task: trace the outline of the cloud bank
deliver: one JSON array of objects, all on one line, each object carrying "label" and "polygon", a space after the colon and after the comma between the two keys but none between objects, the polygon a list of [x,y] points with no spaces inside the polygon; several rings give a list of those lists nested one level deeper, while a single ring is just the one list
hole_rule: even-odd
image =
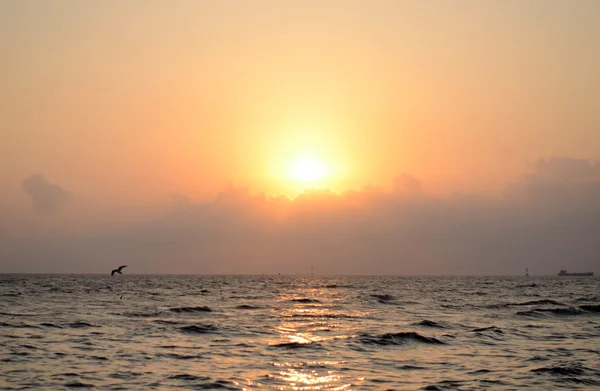
[{"label": "cloud bank", "polygon": [[584,159],[564,158],[553,158],[549,159],[542,159],[533,164],[534,172],[526,176],[520,181],[510,186],[507,191],[507,196],[529,201],[542,206],[559,208],[587,210],[591,212],[597,211],[600,204],[600,163],[594,163]]},{"label": "cloud bank", "polygon": [[31,199],[33,210],[38,213],[43,214],[50,214],[54,213],[66,205],[70,197],[70,194],[59,186],[51,183],[42,175],[37,174],[29,177],[23,181],[22,186],[24,191]]},{"label": "cloud bank", "polygon": [[[120,262],[129,264],[133,273],[185,273],[214,274],[307,273],[312,266],[317,274],[489,274],[523,274],[526,267],[534,274],[555,274],[562,268],[600,271],[600,248],[597,244],[600,233],[600,165],[586,160],[570,158],[551,158],[538,161],[532,167],[532,172],[507,188],[506,197],[494,198],[459,194],[449,197],[433,197],[426,194],[418,180],[408,175],[399,176],[391,193],[369,188],[338,194],[325,190],[308,191],[294,199],[251,194],[247,189],[228,188],[210,202],[195,203],[183,196],[173,196],[168,211],[144,220],[98,228],[84,233],[10,236],[0,251],[4,271],[104,272]],[[48,203],[56,208],[62,201],[38,189]],[[56,187],[38,179],[31,182],[52,193]]]}]

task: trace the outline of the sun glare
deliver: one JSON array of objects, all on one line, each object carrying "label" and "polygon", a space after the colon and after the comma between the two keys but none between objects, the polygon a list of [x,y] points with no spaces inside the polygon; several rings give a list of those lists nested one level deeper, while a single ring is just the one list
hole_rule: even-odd
[{"label": "sun glare", "polygon": [[322,190],[326,189],[335,192],[344,190],[344,179],[348,171],[346,160],[340,150],[344,142],[336,142],[332,137],[333,132],[328,132],[327,128],[335,129],[334,125],[328,126],[311,123],[294,127],[283,123],[275,128],[290,129],[279,132],[265,152],[264,167],[265,177],[272,193],[284,195],[293,198],[309,190]]},{"label": "sun glare", "polygon": [[321,181],[327,178],[330,174],[328,168],[322,161],[310,156],[305,156],[293,161],[290,165],[290,177],[296,181],[304,183],[309,183]]}]

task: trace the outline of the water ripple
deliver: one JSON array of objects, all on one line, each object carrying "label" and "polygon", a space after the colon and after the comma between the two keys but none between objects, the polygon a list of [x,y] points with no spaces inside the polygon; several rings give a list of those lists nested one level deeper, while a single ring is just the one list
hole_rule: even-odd
[{"label": "water ripple", "polygon": [[599,358],[600,330],[598,323],[600,278],[425,277],[201,276],[146,276],[0,275],[0,387],[7,389],[61,389],[84,388],[112,390],[146,389],[349,390],[432,390],[581,389],[600,388]]}]

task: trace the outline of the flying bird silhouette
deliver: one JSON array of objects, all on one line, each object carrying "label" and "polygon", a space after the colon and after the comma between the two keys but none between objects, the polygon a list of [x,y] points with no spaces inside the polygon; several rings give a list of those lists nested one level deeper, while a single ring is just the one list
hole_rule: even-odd
[{"label": "flying bird silhouette", "polygon": [[123,265],[121,266],[120,266],[116,269],[112,270],[111,275],[112,276],[116,273],[122,274],[122,271],[121,270],[126,267],[127,267],[127,265]]}]

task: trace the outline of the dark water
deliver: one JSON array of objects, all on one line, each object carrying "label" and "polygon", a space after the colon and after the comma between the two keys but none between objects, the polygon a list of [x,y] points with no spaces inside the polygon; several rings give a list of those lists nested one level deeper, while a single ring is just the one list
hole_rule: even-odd
[{"label": "dark water", "polygon": [[599,278],[369,277],[208,277],[186,276],[87,276],[57,275],[49,276],[0,275],[0,389],[60,389],[83,388],[110,390],[141,389],[166,389],[393,390],[501,390],[530,388],[535,390],[600,388],[600,282]]}]

